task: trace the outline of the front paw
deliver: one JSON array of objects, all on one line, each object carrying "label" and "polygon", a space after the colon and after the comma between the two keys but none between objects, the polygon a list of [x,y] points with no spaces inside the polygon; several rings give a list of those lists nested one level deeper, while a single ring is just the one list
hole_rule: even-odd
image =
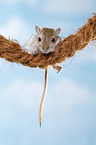
[{"label": "front paw", "polygon": [[39,51],[35,51],[31,53],[34,55],[38,55],[39,53]]}]

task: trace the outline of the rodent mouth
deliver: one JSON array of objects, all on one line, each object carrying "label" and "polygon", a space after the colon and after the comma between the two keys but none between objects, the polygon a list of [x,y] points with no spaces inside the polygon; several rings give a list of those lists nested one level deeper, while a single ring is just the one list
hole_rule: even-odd
[{"label": "rodent mouth", "polygon": [[37,49],[40,53],[45,54],[49,54],[55,52],[52,50],[53,51],[49,51],[45,50],[47,51],[43,50]]},{"label": "rodent mouth", "polygon": [[46,51],[41,51],[40,49],[40,52],[44,54],[48,54],[48,52]]},{"label": "rodent mouth", "polygon": [[39,52],[45,54],[47,54],[49,52],[41,50],[38,49]]},{"label": "rodent mouth", "polygon": [[40,51],[44,54],[47,54],[49,52],[45,51]]},{"label": "rodent mouth", "polygon": [[43,54],[51,54],[55,51],[48,51],[50,52],[46,51],[48,52],[43,52]]}]

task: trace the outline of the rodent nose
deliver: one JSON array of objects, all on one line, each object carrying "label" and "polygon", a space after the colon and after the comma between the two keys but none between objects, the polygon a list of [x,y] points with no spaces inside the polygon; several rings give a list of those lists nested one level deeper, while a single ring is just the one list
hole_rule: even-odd
[{"label": "rodent nose", "polygon": [[49,47],[45,48],[43,47],[41,48],[45,51],[43,52],[48,52],[46,51],[50,48]]}]

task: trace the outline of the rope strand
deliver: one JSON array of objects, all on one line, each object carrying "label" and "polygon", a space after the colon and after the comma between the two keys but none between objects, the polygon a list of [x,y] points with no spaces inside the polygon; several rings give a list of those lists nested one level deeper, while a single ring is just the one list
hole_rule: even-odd
[{"label": "rope strand", "polygon": [[66,38],[61,42],[57,45],[56,50],[53,54],[43,54],[33,55],[28,53],[21,49],[23,48],[18,44],[18,43],[11,40],[8,40],[1,35],[0,36],[0,56],[1,58],[5,58],[8,61],[12,62],[21,63],[23,65],[31,67],[37,67],[45,69],[49,65],[55,65],[56,63],[60,63],[65,60],[65,59],[73,56],[77,50],[80,50],[87,46],[90,41],[95,40],[96,40],[96,13],[92,18],[88,19],[88,21],[85,25],[80,28],[79,29],[77,33],[73,35],[71,35]]}]

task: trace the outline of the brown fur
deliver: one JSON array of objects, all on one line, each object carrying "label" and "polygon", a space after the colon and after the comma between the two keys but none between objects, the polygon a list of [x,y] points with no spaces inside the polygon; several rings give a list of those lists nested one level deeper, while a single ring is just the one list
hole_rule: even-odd
[{"label": "brown fur", "polygon": [[49,37],[54,35],[54,29],[47,28],[43,28],[42,31],[45,36],[49,36]]}]

